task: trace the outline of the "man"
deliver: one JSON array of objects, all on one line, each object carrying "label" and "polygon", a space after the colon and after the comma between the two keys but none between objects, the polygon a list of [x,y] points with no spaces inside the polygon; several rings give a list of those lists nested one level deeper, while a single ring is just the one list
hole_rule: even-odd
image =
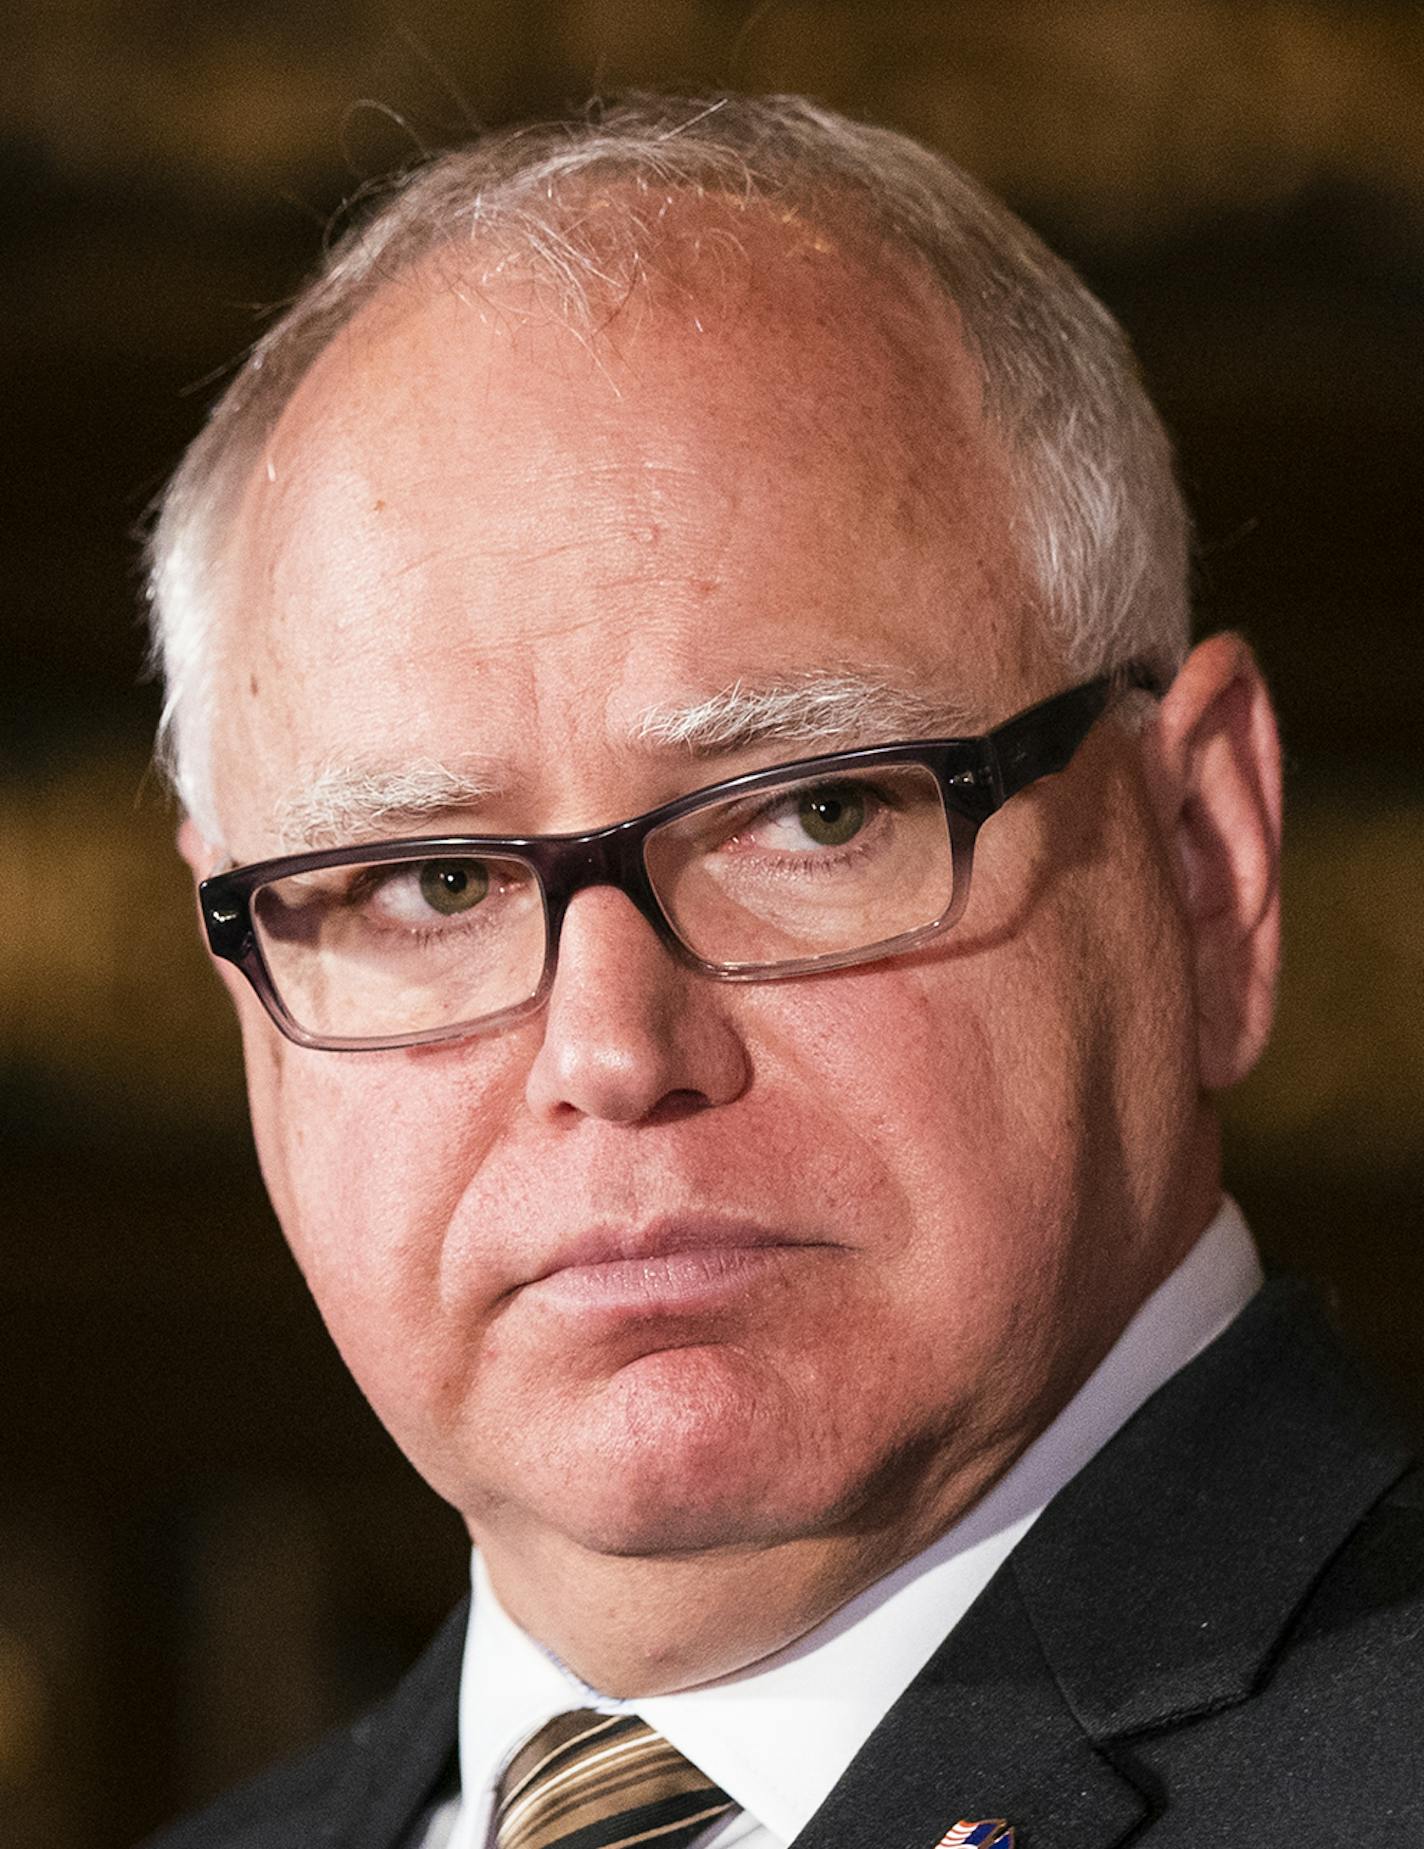
[{"label": "man", "polygon": [[1277,958],[1278,758],[1270,701],[1246,646],[1222,635],[1187,650],[1183,519],[1164,439],[1110,318],[1020,224],[935,156],[790,101],[636,102],[585,124],[490,139],[417,173],[350,237],[237,379],[171,489],[154,542],[157,633],[171,691],[165,726],[208,934],[241,1015],[258,1149],[277,1211],[336,1341],[380,1417],[474,1538],[475,1596],[387,1708],[168,1840],[175,1844],[865,1846],[1408,1842],[1424,1824],[1418,1636],[1424,1523],[1406,1452],[1300,1294],[1268,1285],[1220,1178],[1213,1096],[1249,1070],[1269,1031]]}]

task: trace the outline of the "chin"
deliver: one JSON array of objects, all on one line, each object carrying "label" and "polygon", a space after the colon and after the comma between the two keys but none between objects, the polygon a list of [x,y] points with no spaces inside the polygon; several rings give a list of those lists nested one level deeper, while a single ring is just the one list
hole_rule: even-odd
[{"label": "chin", "polygon": [[585,1550],[615,1557],[649,1557],[763,1548],[845,1529],[878,1527],[875,1511],[901,1506],[909,1457],[899,1446],[866,1444],[867,1433],[851,1434],[804,1417],[805,1397],[788,1394],[781,1382],[729,1363],[725,1350],[689,1348],[660,1352],[623,1369],[582,1407],[555,1451],[526,1456],[508,1479],[512,1500],[542,1525],[556,1528]]},{"label": "chin", "polygon": [[573,1515],[561,1504],[549,1507],[545,1516],[582,1550],[614,1558],[661,1558],[763,1549],[821,1534],[836,1525],[838,1501],[806,1493],[802,1485],[792,1494],[766,1483],[762,1471],[736,1468],[725,1471],[669,1469],[666,1458],[645,1469],[632,1459],[602,1473],[595,1493],[585,1494]]}]

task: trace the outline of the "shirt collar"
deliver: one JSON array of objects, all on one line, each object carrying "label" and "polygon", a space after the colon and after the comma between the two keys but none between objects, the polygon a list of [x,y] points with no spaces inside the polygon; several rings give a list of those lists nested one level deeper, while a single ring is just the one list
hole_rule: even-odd
[{"label": "shirt collar", "polygon": [[576,1706],[639,1714],[780,1839],[789,1843],[809,1820],[883,1715],[910,1683],[1048,1503],[1154,1392],[1225,1329],[1263,1281],[1257,1253],[1240,1211],[1228,1197],[1183,1262],[1142,1305],[1084,1386],[981,1500],[929,1548],[861,1593],[811,1633],[734,1677],[675,1693],[628,1703],[591,1690],[517,1626],[499,1605],[477,1553],[460,1696],[460,1756],[464,1802],[452,1849],[476,1849],[485,1842],[493,1791],[503,1765],[519,1743],[554,1714]]}]

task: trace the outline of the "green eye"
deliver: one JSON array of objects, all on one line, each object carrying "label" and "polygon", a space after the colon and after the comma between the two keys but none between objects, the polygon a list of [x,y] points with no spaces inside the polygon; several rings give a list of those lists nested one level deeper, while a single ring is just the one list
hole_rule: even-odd
[{"label": "green eye", "polygon": [[419,870],[419,886],[422,897],[432,909],[446,916],[456,915],[472,908],[485,898],[489,890],[489,873],[484,863],[477,860],[442,860],[425,862]]},{"label": "green eye", "polygon": [[808,791],[799,798],[797,819],[807,835],[819,845],[833,847],[848,844],[865,824],[866,804],[864,796],[852,786],[832,786]]}]

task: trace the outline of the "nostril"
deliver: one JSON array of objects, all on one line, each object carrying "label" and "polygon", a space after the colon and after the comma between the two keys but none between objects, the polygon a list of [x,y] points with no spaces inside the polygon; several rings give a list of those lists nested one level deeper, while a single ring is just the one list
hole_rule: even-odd
[{"label": "nostril", "polygon": [[707,1095],[698,1090],[688,1088],[669,1091],[641,1120],[650,1125],[671,1124],[692,1116],[707,1108],[711,1102]]}]

